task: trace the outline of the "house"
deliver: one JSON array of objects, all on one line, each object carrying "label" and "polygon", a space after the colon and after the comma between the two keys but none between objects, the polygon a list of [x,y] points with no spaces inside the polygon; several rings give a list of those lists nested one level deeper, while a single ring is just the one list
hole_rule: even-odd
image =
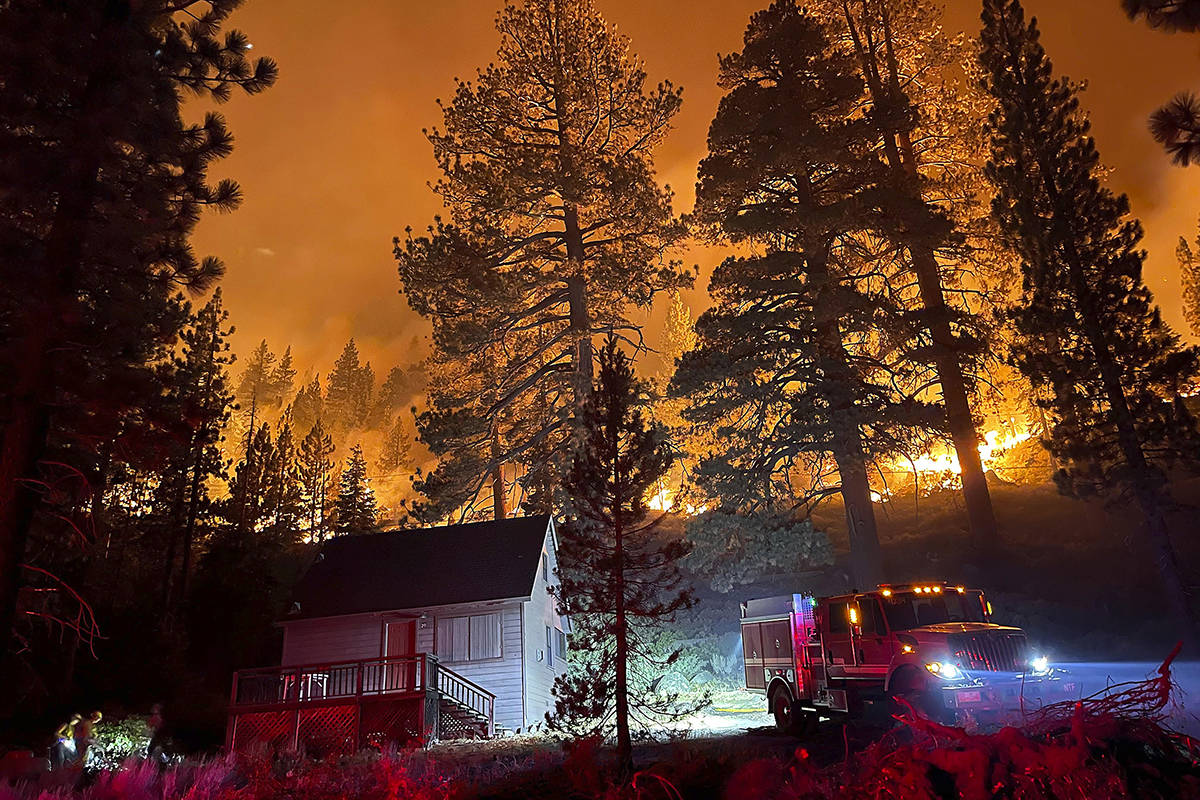
[{"label": "house", "polygon": [[327,542],[295,590],[291,613],[281,621],[284,637],[280,666],[237,673],[231,700],[228,745],[236,750],[258,742],[349,750],[384,740],[426,739],[522,730],[541,722],[553,706],[551,691],[555,678],[566,670],[567,619],[559,616],[547,588],[555,584],[556,551],[554,522],[548,515],[430,528],[338,537]]}]

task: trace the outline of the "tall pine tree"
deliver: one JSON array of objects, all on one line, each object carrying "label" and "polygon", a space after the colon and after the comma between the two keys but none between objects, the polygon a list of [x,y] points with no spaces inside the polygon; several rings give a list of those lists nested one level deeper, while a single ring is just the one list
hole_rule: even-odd
[{"label": "tall pine tree", "polygon": [[[1184,237],[1180,237],[1176,252],[1177,259],[1180,271],[1181,293],[1183,304],[1184,317],[1193,336],[1200,337],[1200,252],[1194,251]],[[1195,241],[1200,249],[1200,234]]]},{"label": "tall pine tree", "polygon": [[671,211],[671,193],[656,182],[653,157],[680,106],[680,92],[667,81],[649,89],[641,62],[589,0],[531,0],[507,3],[496,19],[501,44],[495,61],[470,81],[459,81],[452,98],[442,106],[443,127],[428,133],[442,177],[435,186],[449,216],[419,235],[397,240],[395,249],[403,289],[412,308],[433,322],[436,357],[444,362],[492,358],[493,399],[480,408],[477,396],[456,400],[453,392],[433,399],[419,425],[419,436],[447,465],[420,488],[435,509],[472,500],[503,468],[544,468],[539,450],[564,451],[572,416],[591,388],[593,334],[610,330],[637,333],[626,308],[649,305],[655,293],[690,283],[690,274],[668,259],[685,232]]},{"label": "tall pine tree", "polygon": [[337,531],[343,533],[374,531],[378,525],[378,511],[373,491],[370,486],[367,474],[367,463],[360,445],[356,444],[351,449],[350,455],[340,476],[337,496],[335,502],[335,515],[334,524]]},{"label": "tall pine tree", "polygon": [[979,450],[980,441],[971,405],[975,368],[984,351],[979,313],[966,300],[981,291],[979,256],[993,238],[985,229],[986,209],[979,201],[984,194],[978,120],[986,107],[972,85],[962,85],[961,72],[969,52],[962,38],[947,35],[941,25],[942,10],[930,0],[813,0],[806,7],[833,26],[839,50],[853,58],[864,81],[863,113],[875,128],[879,150],[890,171],[890,189],[897,194],[888,229],[879,232],[901,249],[883,248],[880,269],[905,273],[916,291],[903,292],[903,300],[923,327],[926,347],[908,354],[933,364],[950,437],[960,466],[964,505],[974,542],[984,548],[993,545],[997,535],[995,516]]},{"label": "tall pine tree", "polygon": [[[162,608],[172,615],[186,594],[201,518],[211,513],[213,504],[208,491],[208,481],[224,476],[226,465],[221,451],[222,431],[229,419],[234,397],[229,388],[228,368],[234,361],[227,338],[234,330],[227,326],[228,313],[224,309],[219,288],[207,304],[198,311],[181,335],[182,348],[173,365],[170,398],[173,406],[188,424],[176,456],[171,460],[164,482],[176,491],[169,530]],[[183,548],[178,580],[174,576],[177,546]]]},{"label": "tall pine tree", "polygon": [[1034,20],[1027,23],[1018,0],[984,0],[980,61],[997,107],[987,121],[992,139],[989,173],[997,189],[993,209],[1009,242],[1022,259],[1023,293],[1015,312],[1017,366],[1046,397],[1043,403],[1054,419],[1048,446],[1062,465],[1055,478],[1064,492],[1083,497],[1098,495],[1135,502],[1144,519],[1146,543],[1159,569],[1170,608],[1192,638],[1197,634],[1194,613],[1164,515],[1170,503],[1165,469],[1178,460],[1195,465],[1198,444],[1195,424],[1178,399],[1182,390],[1200,371],[1197,350],[1181,347],[1178,337],[1164,324],[1142,277],[1141,225],[1129,215],[1128,200],[1105,187],[1089,121],[1079,106],[1076,84],[1055,76]]},{"label": "tall pine tree", "polygon": [[335,494],[332,455],[336,451],[331,437],[326,432],[318,419],[301,442],[297,458],[301,500],[301,516],[302,526],[311,541],[321,542],[331,531],[330,519],[332,510],[332,501]]},{"label": "tall pine tree", "polygon": [[920,429],[933,427],[941,409],[915,400],[923,376],[911,373],[903,351],[915,339],[901,305],[869,259],[862,258],[867,233],[887,224],[888,167],[878,158],[872,121],[856,113],[863,91],[852,62],[831,48],[827,27],[790,0],[780,0],[751,18],[742,52],[721,59],[720,84],[727,89],[709,131],[709,154],[700,165],[696,217],[751,253],[727,258],[713,273],[709,288],[715,303],[697,322],[698,347],[683,357],[673,382],[674,393],[692,399],[684,417],[715,430],[724,447],[703,463],[702,476],[727,509],[777,515],[836,491],[842,497],[850,540],[852,577],[859,588],[871,588],[883,577],[868,471],[875,458],[901,452]]},{"label": "tall pine tree", "polygon": [[[146,402],[145,386],[135,376],[160,356],[161,342],[171,343],[184,323],[173,297],[180,285],[202,290],[222,271],[219,260],[197,258],[187,240],[205,207],[233,210],[241,196],[235,181],[209,182],[208,167],[231,151],[232,138],[215,111],[193,125],[182,118],[183,99],[190,93],[225,101],[236,86],[255,93],[273,84],[277,69],[269,59],[251,60],[247,36],[235,30],[220,31],[241,0],[115,0],[111,2],[11,0],[0,5],[0,210],[0,432],[0,652],[12,652],[9,641],[27,536],[42,497],[39,467],[53,438],[74,439],[68,410],[86,406],[96,419],[118,420],[120,410]],[[91,441],[107,441],[111,431],[96,431]]]},{"label": "tall pine tree", "polygon": [[[648,387],[636,379],[630,359],[621,351],[617,338],[609,335],[599,355],[596,384],[581,412],[579,437],[563,487],[567,499],[566,520],[560,530],[557,599],[559,611],[572,619],[571,652],[582,662],[555,683],[555,716],[563,723],[582,717],[593,721],[599,730],[616,730],[618,764],[624,778],[632,774],[632,721],[643,726],[677,710],[675,696],[658,694],[635,676],[649,672],[637,666],[653,658],[649,636],[694,602],[690,590],[683,588],[677,561],[687,553],[683,541],[663,536],[658,529],[663,513],[648,514],[645,501],[655,483],[668,471],[673,458],[664,428],[646,421],[644,414],[649,398]],[[677,650],[665,660],[678,658]]]}]

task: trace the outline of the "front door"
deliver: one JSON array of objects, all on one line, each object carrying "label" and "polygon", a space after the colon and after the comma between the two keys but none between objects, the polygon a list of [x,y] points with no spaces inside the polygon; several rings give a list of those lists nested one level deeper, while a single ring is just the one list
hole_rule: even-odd
[{"label": "front door", "polygon": [[418,688],[416,679],[417,665],[414,657],[416,653],[416,620],[387,621],[384,631],[383,654],[386,660],[383,666],[383,691],[413,691]]},{"label": "front door", "polygon": [[[851,603],[842,600],[828,603],[824,609],[826,617],[822,622],[827,670],[830,677],[841,678],[848,676],[847,668],[855,666],[856,656],[850,618]],[[853,606],[856,614],[857,607]]]},{"label": "front door", "polygon": [[888,635],[887,627],[882,608],[877,598],[871,595],[858,597],[860,623],[856,639],[857,647],[858,674],[864,677],[881,678],[886,676],[892,657],[892,642]]}]

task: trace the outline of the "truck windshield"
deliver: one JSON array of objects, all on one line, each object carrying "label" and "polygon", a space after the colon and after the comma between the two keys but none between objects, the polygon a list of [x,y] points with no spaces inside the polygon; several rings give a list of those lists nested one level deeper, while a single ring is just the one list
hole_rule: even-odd
[{"label": "truck windshield", "polygon": [[985,622],[980,591],[962,593],[949,593],[934,595],[919,595],[912,593],[899,593],[882,599],[889,626],[894,631],[950,622]]}]

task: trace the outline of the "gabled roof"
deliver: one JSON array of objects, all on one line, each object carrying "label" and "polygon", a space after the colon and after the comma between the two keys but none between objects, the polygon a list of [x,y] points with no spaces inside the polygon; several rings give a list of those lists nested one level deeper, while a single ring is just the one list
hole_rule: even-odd
[{"label": "gabled roof", "polygon": [[292,611],[287,620],[529,597],[532,592],[544,540],[550,523],[549,515],[526,517],[432,528],[335,537],[324,544],[317,559],[294,590]]}]

